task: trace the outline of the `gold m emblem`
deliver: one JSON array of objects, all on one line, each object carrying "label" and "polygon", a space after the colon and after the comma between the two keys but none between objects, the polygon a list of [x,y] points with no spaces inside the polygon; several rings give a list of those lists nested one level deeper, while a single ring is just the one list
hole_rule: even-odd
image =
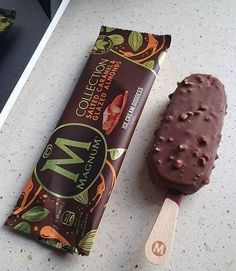
[{"label": "gold m emblem", "polygon": [[152,245],[152,251],[154,255],[158,256],[162,256],[164,255],[166,251],[166,247],[164,243],[161,241],[155,241]]}]

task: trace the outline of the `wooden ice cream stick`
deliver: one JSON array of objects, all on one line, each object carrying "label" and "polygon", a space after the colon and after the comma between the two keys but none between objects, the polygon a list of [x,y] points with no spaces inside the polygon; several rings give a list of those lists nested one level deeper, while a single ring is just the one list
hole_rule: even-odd
[{"label": "wooden ice cream stick", "polygon": [[177,218],[179,207],[180,202],[183,194],[176,194],[168,193],[164,201],[163,205],[155,223],[145,245],[145,252],[147,260],[151,263],[156,265],[164,263],[170,255],[171,253],[175,231]]}]

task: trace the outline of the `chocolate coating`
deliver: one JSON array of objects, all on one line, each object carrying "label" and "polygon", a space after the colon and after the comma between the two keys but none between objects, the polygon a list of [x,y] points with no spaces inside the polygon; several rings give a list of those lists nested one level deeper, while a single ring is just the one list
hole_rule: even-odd
[{"label": "chocolate coating", "polygon": [[151,177],[154,183],[158,182],[170,189],[174,189],[185,194],[190,194],[195,192],[208,183],[217,153],[217,148],[220,141],[224,116],[226,112],[226,95],[223,84],[216,78],[211,75],[199,74],[192,74],[184,79],[178,86],[174,93],[170,97],[170,102],[167,109],[160,126],[156,133],[153,145],[149,155],[148,162]]}]

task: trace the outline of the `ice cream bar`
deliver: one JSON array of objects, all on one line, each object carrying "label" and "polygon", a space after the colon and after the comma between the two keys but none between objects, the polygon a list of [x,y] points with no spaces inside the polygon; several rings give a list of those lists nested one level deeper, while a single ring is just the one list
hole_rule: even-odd
[{"label": "ice cream bar", "polygon": [[214,162],[217,157],[217,150],[221,137],[221,130],[223,123],[223,119],[226,112],[226,95],[223,84],[216,78],[211,75],[201,74],[192,74],[179,83],[174,93],[170,95],[170,102],[162,121],[160,127],[156,133],[154,141],[149,157],[149,165],[152,179],[154,183],[159,182],[169,189],[173,189],[181,192],[185,194],[190,194],[195,192],[205,185],[209,183],[211,172],[214,166]]},{"label": "ice cream bar", "polygon": [[192,74],[179,83],[175,92],[169,96],[170,102],[162,120],[160,127],[156,132],[154,142],[149,155],[148,161],[151,177],[154,183],[159,183],[166,187],[168,192],[165,199],[161,210],[149,236],[145,246],[145,253],[148,260],[154,264],[162,264],[170,255],[173,242],[179,205],[183,194],[190,194],[195,192],[205,185],[209,183],[209,178],[217,156],[216,152],[220,141],[224,115],[226,112],[226,96],[224,87],[220,81],[211,75],[199,74]]}]

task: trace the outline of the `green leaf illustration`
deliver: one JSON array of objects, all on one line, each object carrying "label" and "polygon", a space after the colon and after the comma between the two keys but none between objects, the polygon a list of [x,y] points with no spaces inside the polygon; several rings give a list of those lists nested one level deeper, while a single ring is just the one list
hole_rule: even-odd
[{"label": "green leaf illustration", "polygon": [[110,149],[106,150],[110,153],[110,156],[112,160],[116,160],[122,156],[122,154],[127,150],[123,148],[113,148],[115,149]]},{"label": "green leaf illustration", "polygon": [[88,190],[87,190],[85,191],[84,191],[81,193],[75,196],[74,198],[76,201],[85,205],[88,203]]},{"label": "green leaf illustration", "polygon": [[23,233],[30,234],[31,232],[31,227],[29,223],[27,222],[22,222],[18,224],[13,228],[15,229],[22,232]]},{"label": "green leaf illustration", "polygon": [[146,61],[145,63],[141,64],[149,69],[153,69],[154,67],[154,60],[150,60],[148,61]]},{"label": "green leaf illustration", "polygon": [[105,45],[106,45],[109,43],[101,39],[98,39],[96,42],[96,47],[101,50],[104,50],[105,49]]},{"label": "green leaf illustration", "polygon": [[139,49],[142,45],[143,41],[143,37],[141,33],[140,32],[132,31],[129,36],[128,41],[128,42],[130,46],[135,52],[139,50]]},{"label": "green leaf illustration", "polygon": [[106,27],[106,32],[108,32],[108,33],[113,31],[115,28],[111,27]]},{"label": "green leaf illustration", "polygon": [[163,51],[163,53],[162,51],[158,57],[158,63],[160,67],[161,65],[162,64],[167,53],[165,52],[167,51]]},{"label": "green leaf illustration", "polygon": [[11,26],[11,23],[9,22],[0,22],[0,32],[4,31],[5,30]]},{"label": "green leaf illustration", "polygon": [[6,30],[10,28],[14,21],[16,16],[16,12],[14,10],[10,10],[2,9],[0,7],[0,34],[4,32]]},{"label": "green leaf illustration", "polygon": [[79,246],[82,250],[90,252],[89,251],[91,250],[95,237],[97,230],[92,230],[90,231],[83,237],[79,243]]},{"label": "green leaf illustration", "polygon": [[39,221],[43,219],[48,215],[49,211],[41,206],[36,206],[34,207],[22,215],[22,218],[28,221],[35,222]]},{"label": "green leaf illustration", "polygon": [[53,247],[60,249],[64,246],[63,245],[61,242],[54,240],[40,239],[41,242],[50,246]]},{"label": "green leaf illustration", "polygon": [[124,39],[121,35],[115,34],[111,35],[109,37],[112,41],[114,46],[122,44],[124,41]]}]

